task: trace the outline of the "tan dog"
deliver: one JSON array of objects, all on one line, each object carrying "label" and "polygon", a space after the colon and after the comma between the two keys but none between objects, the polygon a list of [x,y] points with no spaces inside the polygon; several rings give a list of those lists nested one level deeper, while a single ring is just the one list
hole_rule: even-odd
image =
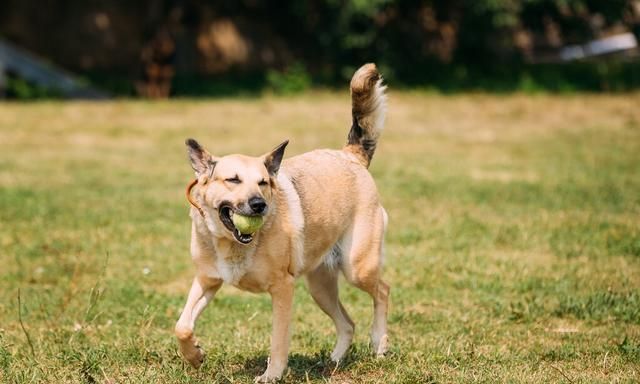
[{"label": "tan dog", "polygon": [[[337,341],[330,358],[337,363],[341,360],[352,342],[355,326],[338,298],[338,274],[341,270],[347,281],[371,295],[374,305],[374,316],[371,335],[372,345],[377,356],[383,356],[388,349],[387,318],[389,286],[381,280],[384,234],[388,217],[380,203],[374,180],[367,170],[384,123],[386,97],[382,80],[374,64],[366,64],[355,73],[351,81],[353,124],[349,133],[347,145],[341,150],[316,150],[281,161],[288,140],[260,158],[241,155],[212,156],[193,139],[187,140],[190,159],[197,178],[188,190],[192,221],[191,252],[197,271],[186,304],[175,329],[182,354],[194,367],[199,367],[205,357],[193,335],[196,319],[224,282],[250,292],[267,292],[272,296],[273,316],[270,358],[265,373],[256,378],[256,382],[269,382],[281,377],[287,365],[295,278],[305,276],[312,296],[321,309],[334,321],[337,332]],[[251,216],[263,215],[264,225],[253,234],[241,234],[230,219],[233,213]]]}]

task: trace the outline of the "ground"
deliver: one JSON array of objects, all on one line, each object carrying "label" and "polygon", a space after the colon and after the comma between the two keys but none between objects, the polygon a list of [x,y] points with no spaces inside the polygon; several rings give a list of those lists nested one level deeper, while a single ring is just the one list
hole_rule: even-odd
[{"label": "ground", "polygon": [[[522,382],[639,382],[640,371],[640,95],[453,95],[391,92],[387,125],[371,167],[390,217],[384,275],[392,287],[389,318],[392,347],[386,360],[375,360],[368,344],[372,300],[350,286],[342,289],[343,302],[356,322],[356,340],[345,362],[337,368],[328,361],[335,334],[330,320],[313,304],[302,281],[297,286],[289,368],[283,382],[379,383]],[[180,359],[172,331],[187,294],[193,272],[188,251],[190,223],[184,189],[192,176],[183,140],[194,136],[217,155],[238,152],[260,155],[289,137],[288,156],[319,147],[343,146],[350,125],[349,94],[317,92],[295,97],[157,102],[134,101],[0,104],[0,383],[170,383],[249,382],[264,369],[269,346],[270,304],[267,295],[252,295],[225,286],[201,318],[197,332],[208,355],[205,364],[197,371]]]}]

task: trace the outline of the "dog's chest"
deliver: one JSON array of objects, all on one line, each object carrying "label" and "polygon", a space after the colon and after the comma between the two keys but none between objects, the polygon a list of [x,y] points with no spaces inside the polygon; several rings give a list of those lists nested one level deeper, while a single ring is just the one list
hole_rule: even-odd
[{"label": "dog's chest", "polygon": [[223,249],[217,249],[216,268],[221,278],[225,283],[237,286],[242,278],[246,275],[253,263],[254,256],[254,252],[252,251],[241,250],[234,247]]},{"label": "dog's chest", "polygon": [[247,258],[239,260],[229,260],[222,258],[217,259],[217,265],[218,272],[220,276],[224,282],[233,285],[237,285],[242,278],[247,272],[251,264],[251,258],[247,257]]}]

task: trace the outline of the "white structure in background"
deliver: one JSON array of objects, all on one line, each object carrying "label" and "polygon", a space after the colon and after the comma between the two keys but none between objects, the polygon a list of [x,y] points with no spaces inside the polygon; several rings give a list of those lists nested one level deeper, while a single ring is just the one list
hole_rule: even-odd
[{"label": "white structure in background", "polygon": [[562,48],[560,52],[560,58],[564,61],[568,61],[581,59],[589,57],[625,51],[637,48],[638,44],[636,37],[631,33],[625,33],[591,41],[582,45],[572,45]]}]

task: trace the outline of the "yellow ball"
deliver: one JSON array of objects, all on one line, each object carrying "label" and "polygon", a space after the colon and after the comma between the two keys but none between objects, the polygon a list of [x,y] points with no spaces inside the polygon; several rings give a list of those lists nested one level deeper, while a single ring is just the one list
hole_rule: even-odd
[{"label": "yellow ball", "polygon": [[234,213],[232,217],[232,221],[235,227],[243,234],[253,234],[262,227],[263,223],[263,216],[245,216]]}]

